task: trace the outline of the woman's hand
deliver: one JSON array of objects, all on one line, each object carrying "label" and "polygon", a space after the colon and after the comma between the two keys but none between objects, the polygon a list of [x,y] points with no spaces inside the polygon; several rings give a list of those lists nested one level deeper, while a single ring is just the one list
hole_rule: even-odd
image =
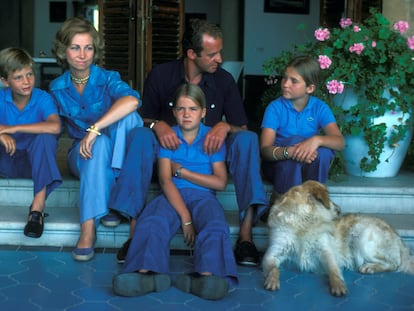
[{"label": "woman's hand", "polygon": [[87,160],[92,158],[92,147],[96,139],[97,136],[98,135],[92,132],[87,132],[87,133],[82,140],[81,140],[79,149],[79,153],[82,159]]}]

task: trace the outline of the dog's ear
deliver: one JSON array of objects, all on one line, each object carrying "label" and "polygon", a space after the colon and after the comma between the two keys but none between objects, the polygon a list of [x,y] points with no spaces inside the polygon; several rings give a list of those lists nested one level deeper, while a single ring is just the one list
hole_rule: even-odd
[{"label": "dog's ear", "polygon": [[315,199],[320,202],[328,209],[331,207],[329,193],[326,187],[322,184],[316,181],[306,181],[305,183],[309,193]]}]

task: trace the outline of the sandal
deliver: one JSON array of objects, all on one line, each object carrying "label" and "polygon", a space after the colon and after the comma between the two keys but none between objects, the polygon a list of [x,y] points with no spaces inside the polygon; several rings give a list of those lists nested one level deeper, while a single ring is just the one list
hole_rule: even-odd
[{"label": "sandal", "polygon": [[34,238],[38,238],[42,235],[44,227],[44,217],[48,217],[48,214],[42,212],[36,211],[30,211],[28,217],[28,221],[24,229],[24,234],[29,237]]}]

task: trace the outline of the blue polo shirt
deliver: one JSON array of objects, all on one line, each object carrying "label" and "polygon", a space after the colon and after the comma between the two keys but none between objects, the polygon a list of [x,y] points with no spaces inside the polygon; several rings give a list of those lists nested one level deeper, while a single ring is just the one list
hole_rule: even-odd
[{"label": "blue polo shirt", "polygon": [[[213,174],[212,164],[215,162],[225,161],[226,151],[225,143],[223,144],[219,151],[211,155],[209,155],[203,151],[203,145],[206,135],[211,128],[201,124],[196,138],[190,146],[184,139],[181,130],[177,125],[172,127],[181,141],[182,142],[177,150],[171,150],[160,147],[159,154],[159,158],[167,158],[174,162],[179,163],[185,168],[189,169],[191,171],[203,174]],[[211,189],[194,184],[184,179],[173,177],[173,181],[177,188],[181,189],[184,188],[194,188],[206,191],[215,192]]]},{"label": "blue polo shirt", "polygon": [[286,138],[294,136],[299,136],[307,138],[320,134],[320,131],[330,123],[336,123],[336,120],[329,106],[323,101],[313,96],[310,95],[308,103],[302,111],[298,112],[294,107],[290,100],[281,97],[271,102],[267,107],[264,114],[261,127],[273,129],[276,133],[276,144],[278,144],[278,138]]},{"label": "blue polo shirt", "polygon": [[90,66],[90,77],[86,85],[82,96],[78,93],[72,83],[69,69],[50,83],[50,91],[56,102],[59,108],[59,113],[65,121],[70,137],[77,139],[82,139],[85,135],[85,130],[106,113],[115,101],[122,97],[131,95],[139,99],[140,97],[138,92],[130,88],[128,84],[122,81],[118,72],[106,70],[94,65]]},{"label": "blue polo shirt", "polygon": [[[58,115],[58,110],[50,94],[38,88],[33,88],[31,97],[27,105],[20,111],[13,102],[12,96],[12,92],[10,88],[0,89],[0,124],[7,125],[31,124],[46,121],[49,116],[54,114]],[[16,141],[23,137],[32,134],[22,133],[16,133],[12,135]]]},{"label": "blue polo shirt", "polygon": [[[172,112],[172,104],[174,95],[178,87],[186,82],[183,59],[179,59],[166,63],[155,66],[149,74],[144,83],[143,100],[143,104],[140,113],[143,118],[148,118],[166,121],[169,125],[175,125],[176,122]],[[215,73],[203,73],[202,78],[198,86],[202,89],[206,97],[207,109],[206,115],[204,123],[208,126],[213,126],[222,120],[224,115],[227,122],[237,126],[247,125],[248,122],[238,87],[230,73],[219,67]]]}]

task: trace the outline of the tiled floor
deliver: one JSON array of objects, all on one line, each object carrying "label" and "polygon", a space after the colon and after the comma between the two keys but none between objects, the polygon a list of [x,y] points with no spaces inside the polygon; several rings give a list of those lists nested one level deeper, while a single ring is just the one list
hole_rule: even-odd
[{"label": "tiled floor", "polygon": [[[414,276],[395,273],[387,273],[372,275],[363,275],[345,270],[344,276],[350,293],[344,298],[331,297],[327,285],[327,279],[319,275],[298,272],[292,267],[285,267],[281,273],[281,289],[277,293],[263,290],[263,277],[259,268],[239,267],[240,284],[231,290],[228,296],[220,301],[206,301],[180,291],[173,287],[163,293],[155,293],[140,297],[128,298],[115,296],[112,292],[111,283],[112,278],[120,268],[115,259],[114,250],[99,250],[93,260],[85,263],[73,262],[69,249],[48,248],[44,249],[24,247],[0,247],[0,310],[49,310],[85,310],[89,311],[122,310],[216,310],[250,310],[368,310],[414,310]],[[191,271],[191,256],[180,254],[171,257],[171,273],[173,281],[179,273]]]}]

